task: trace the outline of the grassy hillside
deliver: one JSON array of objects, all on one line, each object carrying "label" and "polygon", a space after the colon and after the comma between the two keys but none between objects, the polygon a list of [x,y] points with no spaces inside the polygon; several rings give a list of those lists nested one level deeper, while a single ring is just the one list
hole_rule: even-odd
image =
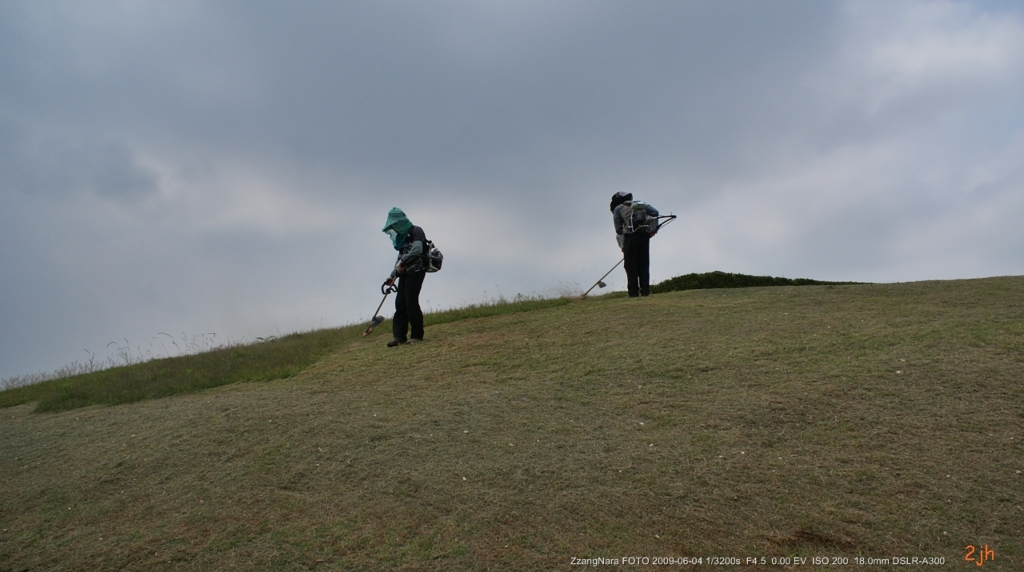
[{"label": "grassy hillside", "polygon": [[[275,380],[289,378],[307,369],[329,353],[361,339],[365,324],[329,329],[324,329],[272,338],[247,345],[233,344],[194,354],[150,360],[73,375],[0,391],[0,408],[32,402],[36,403],[35,412],[63,411],[96,404],[115,405],[194,392],[235,383]],[[568,304],[567,299],[535,299],[520,297],[510,301],[503,300],[430,314],[424,318],[427,326],[461,320],[470,317],[483,317],[508,314]],[[378,327],[379,331],[389,331],[392,323],[388,322]]]},{"label": "grassy hillside", "polygon": [[[93,406],[55,413],[34,413],[34,402],[0,409],[0,570],[306,570],[574,570],[571,559],[704,556],[700,569],[772,569],[771,557],[848,557],[850,566],[798,566],[797,570],[964,570],[964,545],[988,545],[996,557],[982,569],[1024,569],[1024,277],[883,285],[782,287],[674,292],[636,300],[611,295],[530,311],[432,325],[425,344],[388,349],[388,333],[353,339],[289,379],[218,387],[201,392],[114,406]],[[710,566],[707,556],[767,559],[767,566]],[[896,557],[944,557],[945,566],[893,566]],[[887,564],[856,565],[856,558],[892,561]]]}]

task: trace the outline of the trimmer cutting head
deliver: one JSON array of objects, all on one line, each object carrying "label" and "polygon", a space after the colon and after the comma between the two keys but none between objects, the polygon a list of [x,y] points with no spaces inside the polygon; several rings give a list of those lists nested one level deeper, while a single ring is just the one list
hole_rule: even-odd
[{"label": "trimmer cutting head", "polygon": [[371,333],[374,328],[384,322],[386,318],[377,314],[371,321],[368,325],[362,334],[363,338],[367,336]]}]

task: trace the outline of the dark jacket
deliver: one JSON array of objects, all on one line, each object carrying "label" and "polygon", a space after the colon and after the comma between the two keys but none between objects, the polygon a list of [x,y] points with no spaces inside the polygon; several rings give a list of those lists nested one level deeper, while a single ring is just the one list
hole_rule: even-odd
[{"label": "dark jacket", "polygon": [[428,254],[426,246],[427,239],[422,228],[414,225],[408,233],[399,251],[398,257],[396,261],[396,266],[391,275],[393,278],[399,276],[397,267],[399,262],[404,266],[404,270],[403,274],[409,274],[426,271],[426,264],[425,259]]}]

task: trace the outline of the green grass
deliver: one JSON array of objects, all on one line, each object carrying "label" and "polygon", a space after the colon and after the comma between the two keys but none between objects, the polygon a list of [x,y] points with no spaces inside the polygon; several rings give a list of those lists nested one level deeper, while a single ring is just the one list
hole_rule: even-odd
[{"label": "green grass", "polygon": [[[425,344],[386,349],[387,326],[369,338],[353,337],[288,379],[236,384],[160,399],[39,414],[29,402],[0,411],[0,570],[321,570],[570,570],[571,557],[682,556],[893,558],[931,556],[945,558],[945,566],[801,566],[796,570],[921,570],[977,568],[963,561],[965,544],[989,545],[997,557],[982,570],[1018,570],[1024,568],[1024,384],[1024,277],[882,285],[778,287],[676,292],[640,299],[606,296],[476,319],[432,323]],[[705,566],[693,569],[785,570],[784,566]]]},{"label": "green grass", "polygon": [[158,359],[35,384],[0,392],[0,408],[35,401],[39,412],[68,410],[95,404],[114,405],[196,391],[237,382],[288,378],[303,370],[346,341],[359,335],[356,327],[298,333],[260,343],[227,347],[192,355]]},{"label": "green grass", "polygon": [[[246,345],[233,345],[191,355],[156,359],[52,380],[16,388],[0,391],[0,408],[36,401],[36,412],[63,411],[96,404],[115,405],[203,390],[227,384],[289,378],[305,370],[329,353],[359,340],[364,329],[364,324],[294,334]],[[502,300],[429,314],[424,318],[427,326],[465,319],[493,316],[567,304],[567,299],[538,299],[519,297],[512,300]],[[390,320],[376,328],[378,332],[390,331]]]},{"label": "green grass", "polygon": [[[251,344],[232,344],[188,355],[135,362],[129,355],[128,343],[120,352],[126,365],[109,367],[67,367],[66,372],[84,368],[90,372],[73,375],[62,375],[42,382],[0,391],[0,408],[31,402],[37,402],[36,412],[68,410],[95,404],[114,405],[202,390],[227,384],[289,378],[308,368],[328,353],[357,340],[363,330],[362,324],[339,328],[318,330],[267,339]],[[789,285],[822,285],[840,283],[716,272],[678,276],[653,286],[651,292],[658,293],[695,289],[753,287]],[[429,314],[424,318],[427,326],[461,320],[494,316],[567,304],[567,298],[546,299],[519,296],[512,300],[503,299]],[[389,328],[389,323],[379,327]]]}]

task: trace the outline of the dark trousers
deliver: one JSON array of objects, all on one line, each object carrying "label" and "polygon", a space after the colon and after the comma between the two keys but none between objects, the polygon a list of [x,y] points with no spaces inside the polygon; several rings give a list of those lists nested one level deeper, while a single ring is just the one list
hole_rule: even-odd
[{"label": "dark trousers", "polygon": [[650,294],[650,275],[649,270],[650,258],[649,253],[650,237],[645,233],[624,234],[623,250],[624,256],[624,266],[627,276],[627,290],[630,297],[641,295],[646,296]]},{"label": "dark trousers", "polygon": [[393,334],[395,338],[403,341],[407,341],[407,330],[411,325],[411,337],[417,339],[423,339],[424,332],[423,321],[423,316],[418,299],[425,276],[425,271],[400,276],[398,280],[393,323]]}]

